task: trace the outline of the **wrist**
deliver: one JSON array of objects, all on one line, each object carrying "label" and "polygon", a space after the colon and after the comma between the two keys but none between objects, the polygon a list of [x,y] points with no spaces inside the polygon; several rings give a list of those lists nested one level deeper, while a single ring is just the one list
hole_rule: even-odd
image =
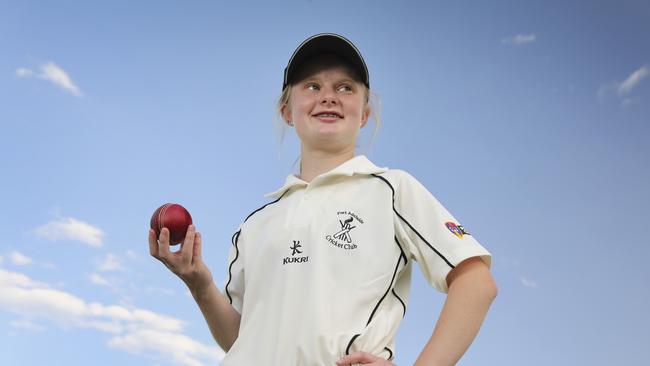
[{"label": "wrist", "polygon": [[209,292],[212,286],[214,286],[212,278],[210,276],[209,280],[200,281],[194,282],[185,282],[187,287],[192,295],[197,300],[202,297]]}]

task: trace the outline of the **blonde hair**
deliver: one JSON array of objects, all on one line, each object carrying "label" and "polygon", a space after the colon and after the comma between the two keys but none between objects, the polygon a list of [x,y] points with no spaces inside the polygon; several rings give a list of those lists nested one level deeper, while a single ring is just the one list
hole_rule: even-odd
[{"label": "blonde hair", "polygon": [[[372,120],[375,125],[371,135],[370,140],[367,146],[367,153],[370,153],[375,139],[379,131],[381,120],[381,104],[379,96],[369,90],[369,88],[362,84],[365,96],[365,107],[369,107],[370,111],[368,120]],[[282,92],[276,104],[276,116],[275,121],[278,146],[282,146],[287,129],[287,121],[285,121],[282,115],[283,108],[290,105],[291,97],[291,85],[288,85]],[[362,146],[357,145],[357,149]]]}]

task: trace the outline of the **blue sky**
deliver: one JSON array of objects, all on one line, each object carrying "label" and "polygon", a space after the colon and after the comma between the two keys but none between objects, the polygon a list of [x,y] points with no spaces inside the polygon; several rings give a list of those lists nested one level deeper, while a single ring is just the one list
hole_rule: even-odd
[{"label": "blue sky", "polygon": [[[296,45],[315,32],[338,32],[353,40],[362,51],[369,66],[373,91],[381,98],[381,128],[370,148],[370,129],[361,136],[360,150],[381,166],[405,169],[419,179],[493,255],[493,272],[501,290],[482,329],[460,365],[579,365],[643,364],[650,356],[649,238],[646,234],[650,213],[650,5],[647,1],[545,1],[441,2],[353,1],[222,2],[0,1],[0,166],[2,179],[0,225],[0,365],[200,365],[217,364],[222,355],[183,284],[149,255],[146,239],[149,215],[163,202],[179,202],[189,209],[204,239],[204,257],[222,289],[231,235],[248,213],[265,203],[263,195],[279,188],[297,156],[297,140],[290,130],[280,145],[274,107],[281,88],[283,68]],[[397,365],[411,365],[431,333],[444,299],[415,272],[409,307],[397,339]]]}]

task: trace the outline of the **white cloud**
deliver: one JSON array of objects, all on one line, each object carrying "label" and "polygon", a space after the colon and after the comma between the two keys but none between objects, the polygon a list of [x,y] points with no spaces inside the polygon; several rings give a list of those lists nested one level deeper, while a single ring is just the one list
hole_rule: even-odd
[{"label": "white cloud", "polygon": [[54,269],[57,267],[51,262],[45,262],[41,263],[41,265],[43,268],[50,269]]},{"label": "white cloud", "polygon": [[504,44],[523,45],[537,41],[536,40],[536,35],[534,34],[517,34],[517,35],[505,37],[500,40]]},{"label": "white cloud", "polygon": [[67,72],[53,62],[49,61],[40,67],[40,74],[30,69],[21,67],[16,70],[16,74],[20,77],[30,77],[34,76],[53,83],[66,91],[77,97],[83,97],[83,94],[77,85],[71,79]]},{"label": "white cloud", "polygon": [[166,288],[156,287],[152,286],[149,286],[144,289],[145,293],[155,295],[175,296],[175,292],[173,290]]},{"label": "white cloud", "polygon": [[13,320],[8,323],[14,328],[30,331],[40,331],[38,332],[45,330],[45,327],[42,326],[34,323],[31,321],[27,319],[23,319],[19,320]]},{"label": "white cloud", "polygon": [[634,88],[645,78],[650,74],[650,69],[646,64],[630,74],[624,81],[618,84],[617,91],[619,95],[623,95],[628,93]]},{"label": "white cloud", "polygon": [[12,326],[27,330],[37,330],[42,326],[39,322],[51,322],[62,328],[90,328],[109,335],[108,346],[137,354],[158,355],[163,359],[172,360],[181,365],[194,366],[201,366],[218,363],[225,354],[218,347],[197,342],[183,333],[184,322],[178,319],[139,308],[129,308],[119,305],[106,305],[94,302],[90,303],[74,295],[35,281],[21,273],[8,271],[0,268],[0,310],[15,314],[20,317]]},{"label": "white cloud", "polygon": [[640,102],[639,98],[632,97],[628,96],[642,81],[650,75],[650,66],[644,65],[633,72],[622,82],[617,81],[601,84],[598,90],[597,95],[600,102],[604,101],[606,96],[611,95],[617,96],[619,99],[621,108],[628,108]]},{"label": "white cloud", "polygon": [[11,287],[18,287],[41,288],[47,288],[47,285],[36,281],[31,280],[29,277],[21,273],[8,271],[4,270],[0,267],[0,288]]},{"label": "white cloud", "polygon": [[520,280],[522,284],[526,287],[533,288],[537,288],[538,286],[536,282],[527,278],[523,277],[521,277]]},{"label": "white cloud", "polygon": [[617,86],[617,83],[609,83],[605,84],[601,84],[599,88],[597,93],[599,101],[602,101],[607,95],[616,90]]},{"label": "white cloud", "polygon": [[209,347],[186,336],[181,334],[174,334],[166,333],[154,330],[144,329],[122,336],[118,336],[111,339],[108,346],[134,353],[160,354],[162,350],[174,350],[174,352],[170,352],[171,360],[178,364],[190,366],[201,366],[205,364],[199,358],[207,359],[209,363],[218,363],[223,357],[223,353],[216,353],[213,347]]},{"label": "white cloud", "polygon": [[99,263],[98,268],[99,271],[107,272],[108,271],[123,271],[125,267],[123,267],[120,259],[115,255],[109,252],[104,259]]},{"label": "white cloud", "polygon": [[9,253],[9,258],[11,262],[15,265],[28,265],[33,263],[32,259],[17,251],[13,251]]},{"label": "white cloud", "polygon": [[94,247],[98,247],[102,246],[102,240],[104,233],[102,230],[85,222],[72,218],[61,218],[48,223],[35,229],[35,234],[43,238],[51,241],[68,240],[72,240],[79,241]]},{"label": "white cloud", "polygon": [[89,280],[94,284],[106,286],[109,286],[110,284],[108,280],[101,276],[95,273],[94,273],[89,276]]},{"label": "white cloud", "polygon": [[20,68],[16,70],[16,74],[20,77],[28,77],[34,75],[34,73],[32,70],[25,68]]}]

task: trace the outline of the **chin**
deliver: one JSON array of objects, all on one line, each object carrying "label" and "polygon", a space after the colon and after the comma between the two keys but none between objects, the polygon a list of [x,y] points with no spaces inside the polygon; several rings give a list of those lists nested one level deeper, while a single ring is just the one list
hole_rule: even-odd
[{"label": "chin", "polygon": [[312,139],[311,139],[308,145],[314,149],[332,152],[339,152],[348,150],[351,146],[353,150],[355,145],[355,140],[349,141],[346,139],[341,139],[341,136],[336,134],[322,134],[317,137]]}]

